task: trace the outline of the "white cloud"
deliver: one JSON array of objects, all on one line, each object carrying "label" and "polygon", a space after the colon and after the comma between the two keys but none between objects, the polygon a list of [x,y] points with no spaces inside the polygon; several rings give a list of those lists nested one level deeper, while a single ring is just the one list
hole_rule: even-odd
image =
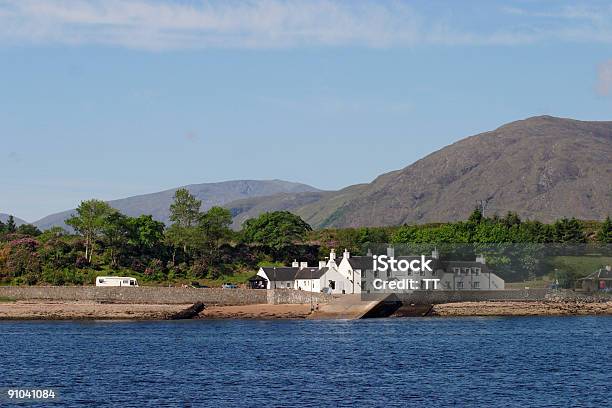
[{"label": "white cloud", "polygon": [[612,59],[600,64],[598,71],[597,92],[602,95],[608,95],[612,94]]},{"label": "white cloud", "polygon": [[[151,50],[207,48],[281,48],[307,46],[343,46],[388,47],[436,44],[447,45],[513,45],[556,39],[582,41],[612,42],[612,30],[609,22],[612,18],[612,8],[594,9],[565,8],[555,11],[535,13],[512,7],[501,10],[517,19],[517,24],[506,22],[493,28],[470,31],[455,28],[452,21],[438,19],[436,13],[426,16],[410,6],[414,3],[397,0],[382,1],[368,0],[193,0],[186,3],[156,0],[0,0],[0,44],[99,44]],[[564,20],[563,24],[545,25],[545,30],[537,23],[538,19],[549,18]],[[525,25],[524,18],[534,18],[531,23]],[[574,17],[572,24],[566,24],[569,17]]]}]

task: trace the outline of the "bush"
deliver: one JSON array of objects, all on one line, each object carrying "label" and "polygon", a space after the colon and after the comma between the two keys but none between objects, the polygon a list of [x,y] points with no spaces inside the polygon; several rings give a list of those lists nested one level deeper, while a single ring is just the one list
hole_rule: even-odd
[{"label": "bush", "polygon": [[83,257],[78,257],[75,262],[75,264],[76,268],[81,269],[87,268],[90,264],[90,263],[87,258]]}]

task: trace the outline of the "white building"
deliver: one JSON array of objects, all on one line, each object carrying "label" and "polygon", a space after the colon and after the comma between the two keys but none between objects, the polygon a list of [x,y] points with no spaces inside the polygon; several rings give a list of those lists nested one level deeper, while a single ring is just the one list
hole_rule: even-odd
[{"label": "white building", "polygon": [[[430,264],[432,271],[407,272],[394,272],[392,277],[391,272],[381,272],[373,270],[373,256],[369,254],[365,256],[353,256],[345,249],[341,258],[337,258],[335,252],[332,248],[328,261],[319,261],[318,267],[309,267],[306,262],[294,261],[291,267],[261,267],[257,274],[266,281],[265,288],[270,289],[291,289],[318,292],[328,288],[335,294],[351,294],[371,290],[366,286],[376,278],[411,279],[421,282],[420,287],[425,288],[424,283],[426,279],[439,279],[438,290],[499,290],[504,289],[504,280],[491,271],[486,264],[484,257],[480,256],[474,261],[449,261],[441,260],[437,251],[433,251],[426,259],[431,260]],[[399,256],[395,259],[409,261],[421,259],[421,256]],[[387,248],[387,255],[393,258],[394,252],[393,248]],[[433,284],[429,284],[429,289],[433,291]]]},{"label": "white building", "polygon": [[321,261],[318,267],[309,267],[306,262],[300,262],[294,261],[291,267],[260,267],[257,275],[267,280],[266,289],[291,289],[315,292],[320,292],[327,288],[331,289],[331,293],[342,294],[347,286],[334,261],[331,258],[329,262]]}]

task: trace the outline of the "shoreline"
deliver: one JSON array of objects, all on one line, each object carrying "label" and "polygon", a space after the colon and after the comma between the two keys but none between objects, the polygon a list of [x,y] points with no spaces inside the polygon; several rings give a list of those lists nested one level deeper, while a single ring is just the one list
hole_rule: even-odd
[{"label": "shoreline", "polygon": [[[192,306],[192,304],[136,304],[83,301],[19,301],[0,302],[0,320],[137,320],[166,320],[173,314]],[[612,301],[602,302],[554,301],[483,301],[436,304],[432,307],[428,316],[433,317],[461,317],[560,316],[612,316]],[[253,304],[249,305],[225,306],[209,305],[193,320],[221,320],[244,319],[277,320],[318,319],[317,315],[312,315],[309,304]]]}]

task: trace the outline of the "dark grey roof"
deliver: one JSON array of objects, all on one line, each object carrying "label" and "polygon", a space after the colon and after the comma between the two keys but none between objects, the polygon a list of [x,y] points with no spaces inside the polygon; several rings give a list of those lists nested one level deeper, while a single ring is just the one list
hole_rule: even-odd
[{"label": "dark grey roof", "polygon": [[452,268],[456,267],[463,268],[472,268],[477,267],[481,268],[481,272],[488,272],[489,270],[486,264],[483,264],[479,262],[471,261],[441,261],[440,264],[441,268],[448,272],[453,272]]},{"label": "dark grey roof", "polygon": [[[352,269],[365,271],[368,270],[373,270],[373,257],[369,256],[355,256],[348,259]],[[409,260],[407,261],[416,260],[420,260],[422,256],[397,256],[393,258],[399,261],[400,260]],[[426,256],[426,260],[432,259],[433,262],[429,264],[433,267],[437,269],[439,266],[439,261]]]},{"label": "dark grey roof", "polygon": [[320,269],[318,268],[310,267],[300,269],[296,275],[295,279],[318,279],[322,276],[327,272],[329,268],[325,267]]},{"label": "dark grey roof", "polygon": [[602,279],[612,279],[612,271],[602,268],[603,269],[599,269],[599,278]]},{"label": "dark grey roof", "polygon": [[295,280],[295,277],[300,268],[297,267],[262,267],[262,268],[268,277],[270,281],[284,281]]},{"label": "dark grey roof", "polygon": [[360,270],[364,271],[373,269],[373,257],[369,256],[352,256],[348,258],[348,260],[350,265],[353,270]]},{"label": "dark grey roof", "polygon": [[578,280],[583,280],[604,279],[612,279],[612,271],[609,271],[604,268],[602,268],[590,274],[583,278],[582,278]]}]

